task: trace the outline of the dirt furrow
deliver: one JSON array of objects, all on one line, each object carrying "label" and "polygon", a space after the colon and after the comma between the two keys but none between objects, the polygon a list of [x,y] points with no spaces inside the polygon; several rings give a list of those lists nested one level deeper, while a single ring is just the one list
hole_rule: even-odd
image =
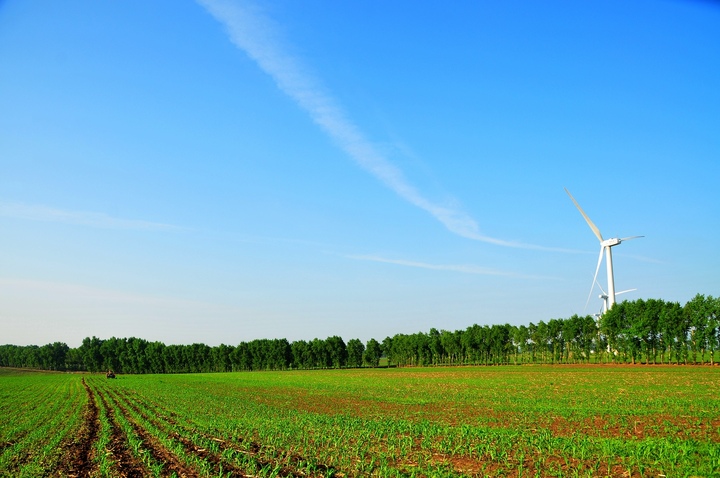
[{"label": "dirt furrow", "polygon": [[83,377],[82,382],[88,396],[88,401],[85,412],[83,414],[83,423],[77,436],[73,441],[65,445],[66,449],[64,453],[61,466],[58,471],[61,476],[76,477],[92,476],[97,469],[97,463],[93,460],[94,454],[94,445],[99,433],[100,426],[99,417],[99,411],[94,398],[94,393]]}]

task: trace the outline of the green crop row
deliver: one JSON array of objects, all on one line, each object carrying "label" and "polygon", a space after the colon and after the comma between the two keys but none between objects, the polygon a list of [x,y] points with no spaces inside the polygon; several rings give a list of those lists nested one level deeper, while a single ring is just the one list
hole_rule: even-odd
[{"label": "green crop row", "polygon": [[79,378],[61,374],[19,373],[0,373],[2,395],[0,400],[3,418],[0,424],[0,473],[5,476],[25,476],[30,477],[45,476],[50,470],[58,469],[63,451],[60,443],[69,441],[81,426],[82,414],[87,398]]},{"label": "green crop row", "polygon": [[456,368],[266,372],[214,374],[121,376],[111,381],[100,375],[10,374],[0,371],[0,411],[17,410],[0,425],[0,476],[36,476],[54,473],[64,458],[70,436],[82,427],[90,426],[87,410],[94,404],[97,416],[87,475],[104,477],[124,475],[167,476],[501,476],[720,476],[720,401],[715,397],[720,385],[720,369],[713,367],[507,367],[486,368]]},{"label": "green crop row", "polygon": [[[337,475],[478,474],[498,472],[549,475],[575,470],[582,476],[612,475],[619,472],[687,474],[696,473],[712,476],[717,470],[718,406],[711,393],[719,378],[715,369],[584,369],[530,368],[515,373],[516,368],[467,369],[383,371],[345,371],[124,377],[111,385],[150,416],[173,423],[175,433],[185,433],[186,438],[206,448],[210,440],[235,443],[235,447],[262,464],[318,470],[333,470]],[[564,419],[572,433],[560,433],[553,428],[550,414]],[[648,437],[637,433],[639,416],[655,427]],[[603,420],[593,429],[573,427],[593,417]],[[496,414],[492,420],[483,414],[490,411]],[[631,389],[625,399],[623,387]],[[535,397],[526,392],[534,388]],[[664,382],[664,393],[658,389]]]}]

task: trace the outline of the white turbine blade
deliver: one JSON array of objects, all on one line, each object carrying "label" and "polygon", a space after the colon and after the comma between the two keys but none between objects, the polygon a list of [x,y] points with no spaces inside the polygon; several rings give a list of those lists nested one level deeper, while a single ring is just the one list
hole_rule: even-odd
[{"label": "white turbine blade", "polygon": [[597,265],[590,291],[586,302],[585,309],[586,310],[596,282],[597,282],[597,276],[602,260],[604,250],[604,246],[601,246]]},{"label": "white turbine blade", "polygon": [[630,239],[642,238],[646,236],[629,236],[631,237],[627,237],[619,239],[621,242],[623,241],[632,240]]},{"label": "white turbine blade", "polygon": [[568,195],[582,215],[590,227],[593,232],[599,240],[601,242],[604,240],[599,230],[586,214],[568,190],[565,187],[565,190]]},{"label": "white turbine blade", "polygon": [[638,288],[635,288],[631,289],[625,290],[618,292],[616,292],[616,296],[617,295],[629,292],[636,291],[637,289]]},{"label": "white turbine blade", "polygon": [[604,289],[603,289],[601,285],[597,280],[595,277],[595,283],[600,289],[603,295],[607,295],[607,294]]}]

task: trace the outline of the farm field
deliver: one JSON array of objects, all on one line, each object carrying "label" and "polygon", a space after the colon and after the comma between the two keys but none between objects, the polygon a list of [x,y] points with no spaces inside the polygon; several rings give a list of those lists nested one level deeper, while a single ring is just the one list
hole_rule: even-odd
[{"label": "farm field", "polygon": [[562,366],[535,366],[367,369],[167,375],[122,375],[110,381],[104,375],[48,373],[0,369],[0,475],[5,476],[459,476],[720,476],[720,368],[705,366]]}]

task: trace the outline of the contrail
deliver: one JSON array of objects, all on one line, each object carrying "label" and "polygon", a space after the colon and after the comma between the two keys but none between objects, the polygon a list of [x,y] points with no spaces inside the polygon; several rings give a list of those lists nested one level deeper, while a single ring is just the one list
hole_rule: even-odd
[{"label": "contrail", "polygon": [[492,238],[481,233],[475,220],[463,211],[437,204],[424,197],[405,177],[402,171],[393,164],[368,141],[360,130],[348,117],[335,99],[300,60],[286,51],[280,38],[279,29],[274,22],[254,7],[226,0],[197,0],[201,5],[225,27],[231,41],[257,63],[262,70],[273,78],[278,87],[308,113],[312,119],[338,146],[361,166],[406,201],[426,211],[452,232],[463,237],[507,247],[568,252],[564,250]]}]

